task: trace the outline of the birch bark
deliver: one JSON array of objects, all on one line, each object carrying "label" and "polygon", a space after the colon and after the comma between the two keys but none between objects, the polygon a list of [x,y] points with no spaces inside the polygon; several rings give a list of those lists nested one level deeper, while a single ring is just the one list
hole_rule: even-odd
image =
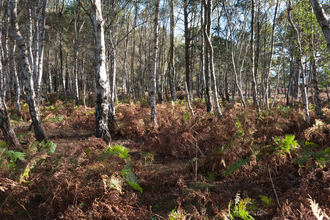
[{"label": "birch bark", "polygon": [[40,116],[39,106],[38,106],[35,94],[33,83],[33,79],[32,72],[30,68],[28,57],[27,48],[23,38],[19,30],[17,19],[17,0],[10,0],[9,4],[10,10],[10,21],[12,32],[18,46],[21,59],[21,65],[23,73],[23,80],[25,80],[25,90],[27,94],[27,100],[29,107],[31,117],[36,139],[39,141],[46,139],[46,136],[44,132]]},{"label": "birch bark", "polygon": [[[9,141],[18,150],[23,151],[23,150],[16,136],[12,127],[8,113],[6,104],[5,104],[3,95],[1,93],[0,96],[0,128],[4,135],[8,142]],[[3,69],[2,62],[3,60],[1,50],[0,52],[0,75],[1,77],[3,73]],[[2,30],[2,12],[0,9],[0,30]],[[0,31],[0,48],[2,48],[2,31]],[[3,6],[3,1],[1,0],[0,3],[0,7],[2,10]],[[3,85],[1,82],[0,86],[0,90]]]},{"label": "birch bark", "polygon": [[96,112],[95,110],[96,118],[96,136],[104,139],[107,144],[110,144],[111,138],[108,127],[108,118],[110,90],[109,82],[108,77],[106,73],[105,59],[104,20],[102,15],[101,0],[93,0],[93,19],[94,25],[95,47],[95,63],[97,95],[96,99]]},{"label": "birch bark", "polygon": [[[207,5],[205,4],[208,10],[207,28],[205,31],[205,37],[207,41],[208,46],[210,51],[210,62],[211,78],[213,82],[213,95],[216,113],[219,118],[222,118],[222,114],[220,108],[219,103],[217,90],[216,79],[214,71],[213,53],[213,48],[211,38],[211,31],[210,33],[212,23],[211,19],[212,1],[213,0],[208,0]],[[205,55],[208,56],[208,54]]]},{"label": "birch bark", "polygon": [[12,46],[12,52],[11,50],[12,58],[12,69],[14,77],[15,84],[16,88],[16,99],[15,97],[16,108],[19,115],[21,115],[21,111],[20,98],[20,85],[18,75],[16,69],[16,65],[14,56],[15,52],[16,45],[14,43]]},{"label": "birch bark", "polygon": [[47,57],[48,63],[47,62],[48,75],[49,83],[48,81],[49,87],[49,92],[51,93],[53,92],[52,81],[51,69],[50,58],[50,35],[49,33],[48,44],[48,53]]},{"label": "birch bark", "polygon": [[323,8],[321,3],[320,0],[310,0],[313,10],[316,16],[320,26],[322,30],[327,43],[328,50],[330,51],[330,27],[329,20],[326,15]]},{"label": "birch bark", "polygon": [[[209,58],[209,47],[206,43],[205,48],[205,82],[206,100],[207,112],[213,112],[213,103],[211,97],[210,75]],[[210,25],[208,25],[211,17],[210,14],[211,14],[211,10],[207,5],[205,0],[203,0],[202,8],[204,5],[204,18],[205,22],[203,32],[204,32],[204,36],[207,42],[207,39],[208,41],[206,34],[207,33],[210,35],[211,32]]]},{"label": "birch bark", "polygon": [[[75,102],[76,106],[79,106],[79,97],[78,78],[78,58],[79,54],[78,41],[77,21],[77,14],[76,3],[74,3],[74,57],[72,78],[73,80],[73,86]],[[95,4],[97,4],[96,2],[100,2],[100,0],[98,0],[93,2],[95,2]],[[93,12],[96,11],[96,10],[97,9],[93,8]],[[100,15],[103,21],[102,14]],[[95,24],[95,18],[94,19],[94,26]],[[101,3],[99,3],[100,5],[101,8]],[[96,33],[95,30],[93,31]],[[101,14],[102,12],[101,11],[100,12]],[[95,17],[95,15],[93,16]],[[95,29],[95,27],[93,28]]]},{"label": "birch bark", "polygon": [[[38,65],[37,84],[37,88],[36,93],[38,98],[39,104],[42,102],[42,91],[41,87],[42,85],[43,67],[44,48],[45,34],[45,13],[47,5],[48,0],[43,0],[41,16],[40,32],[39,42],[39,52]],[[38,35],[39,33],[35,33]]]},{"label": "birch bark", "polygon": [[169,70],[169,75],[168,77],[170,82],[171,94],[172,100],[175,101],[177,100],[176,89],[175,82],[175,78],[174,55],[175,57],[174,50],[174,30],[175,26],[174,13],[174,0],[171,0],[170,5],[170,58],[168,72]]},{"label": "birch bark", "polygon": [[156,100],[156,76],[157,66],[158,52],[158,48],[159,28],[159,1],[161,0],[156,0],[155,5],[155,9],[154,28],[154,42],[153,57],[152,70],[150,76],[150,95],[151,115],[151,123],[152,123],[157,126],[157,119]]}]

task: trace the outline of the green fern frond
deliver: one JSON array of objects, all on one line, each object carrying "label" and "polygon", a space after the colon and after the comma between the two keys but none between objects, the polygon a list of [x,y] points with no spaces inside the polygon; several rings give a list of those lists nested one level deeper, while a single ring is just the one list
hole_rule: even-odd
[{"label": "green fern frond", "polygon": [[230,175],[236,170],[242,166],[248,163],[249,159],[250,158],[245,158],[247,159],[239,159],[235,162],[224,172],[224,176],[228,176]]}]

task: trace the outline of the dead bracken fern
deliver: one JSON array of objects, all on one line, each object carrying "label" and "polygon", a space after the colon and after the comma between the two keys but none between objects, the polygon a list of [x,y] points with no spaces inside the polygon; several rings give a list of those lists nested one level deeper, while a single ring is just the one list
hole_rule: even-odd
[{"label": "dead bracken fern", "polygon": [[312,209],[314,216],[318,219],[316,220],[330,219],[324,211],[318,207],[318,203],[315,202],[317,201],[310,199],[312,198],[308,198],[309,202],[310,202],[310,206]]},{"label": "dead bracken fern", "polygon": [[320,139],[323,139],[323,141],[326,141],[328,136],[330,132],[330,125],[328,125],[322,121],[318,119],[316,119],[315,124],[304,132],[304,135],[307,140],[311,140],[312,138],[312,137]]}]

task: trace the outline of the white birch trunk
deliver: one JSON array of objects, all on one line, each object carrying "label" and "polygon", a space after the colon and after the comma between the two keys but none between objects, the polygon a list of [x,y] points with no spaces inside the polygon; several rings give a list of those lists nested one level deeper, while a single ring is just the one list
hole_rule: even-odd
[{"label": "white birch trunk", "polygon": [[116,28],[114,28],[114,31],[111,31],[111,28],[109,33],[110,37],[110,42],[112,54],[111,55],[112,62],[111,75],[110,80],[111,78],[110,88],[110,92],[109,115],[109,119],[108,119],[110,124],[109,125],[115,120],[115,106],[116,86],[116,80],[117,60],[117,37],[113,35],[117,34],[115,32]]},{"label": "white birch trunk", "polygon": [[[211,78],[213,82],[213,96],[214,100],[215,108],[216,113],[219,118],[222,118],[222,114],[220,109],[218,96],[217,89],[216,79],[214,70],[214,66],[213,57],[214,57],[213,53],[213,48],[212,44],[211,37],[205,30],[205,35],[206,39],[210,52],[210,62]],[[208,0],[208,7],[211,11],[212,6],[212,0]],[[210,18],[207,25],[210,27],[211,27],[212,23]],[[209,11],[210,14],[212,12],[210,11]],[[208,56],[208,54],[205,55]],[[211,16],[210,17],[211,19]]]},{"label": "white birch trunk", "polygon": [[156,0],[155,7],[154,29],[154,42],[153,57],[152,70],[150,76],[150,93],[149,91],[150,96],[151,114],[151,123],[157,126],[157,119],[156,100],[156,76],[157,66],[158,52],[158,48],[159,28],[159,0]]},{"label": "white birch trunk", "polygon": [[104,21],[102,15],[101,0],[93,0],[93,11],[94,25],[95,47],[95,60],[96,82],[97,91],[96,110],[95,112],[96,116],[96,137],[102,137],[109,145],[111,138],[108,127],[109,96],[110,90],[109,81],[106,73],[105,58]]},{"label": "white birch trunk", "polygon": [[253,101],[254,105],[258,107],[256,108],[260,111],[259,105],[257,97],[257,93],[256,76],[256,72],[254,71],[255,67],[255,59],[254,42],[254,4],[254,0],[252,0],[252,7],[251,24],[251,42],[250,40],[251,47],[251,64],[252,80],[251,85],[252,89],[251,89]]},{"label": "white birch trunk", "polygon": [[19,30],[17,19],[17,0],[10,0],[9,4],[10,8],[10,20],[12,32],[18,46],[21,59],[21,65],[23,73],[23,78],[25,81],[25,90],[27,94],[27,100],[29,107],[31,117],[36,139],[39,141],[45,140],[46,136],[43,129],[41,120],[40,113],[35,94],[33,83],[33,77],[31,69],[29,64],[27,48],[23,38]]},{"label": "white birch trunk", "polygon": [[[207,43],[205,46],[205,55],[204,53],[205,61],[205,84],[206,98],[207,112],[213,113],[213,103],[211,97],[210,75],[210,71],[209,54],[209,49],[208,42]],[[211,10],[208,4],[205,0],[203,0],[205,10],[204,13],[205,22],[204,27],[204,38],[208,41],[208,36],[206,35],[211,35],[211,26],[208,24],[210,24],[211,16]]]},{"label": "white birch trunk", "polygon": [[[30,7],[29,6],[28,13],[28,18],[29,22],[28,29],[28,39],[27,43],[28,57],[29,63],[31,68],[33,68],[33,58],[32,43],[33,39],[32,28],[32,11]],[[32,70],[33,72],[33,69]]]},{"label": "white birch trunk", "polygon": [[[124,57],[123,67],[122,82],[122,100],[124,100],[124,98],[127,93],[127,85],[126,64],[127,58],[128,46],[129,36],[127,36],[126,39]],[[129,28],[130,22],[129,23],[130,13],[128,17],[127,29],[127,33],[129,32]]]},{"label": "white birch trunk", "polygon": [[16,108],[19,115],[21,115],[21,111],[20,98],[20,85],[18,75],[16,69],[16,65],[14,56],[15,52],[16,45],[14,43],[12,46],[12,53],[11,51],[12,57],[12,69],[14,77],[15,84],[16,88],[16,99],[15,97]]},{"label": "white birch trunk", "polygon": [[50,61],[50,35],[49,33],[48,48],[48,57],[47,61],[48,59],[47,67],[48,71],[49,87],[49,92],[51,93],[53,92],[52,83],[52,79],[51,70],[50,66],[51,68]]},{"label": "white birch trunk", "polygon": [[[6,87],[10,87],[8,85],[8,80],[7,80],[9,75],[8,54],[8,29],[9,17],[6,17],[5,19],[3,31],[4,31],[4,38],[3,42],[4,44],[2,50],[3,48],[3,66],[2,68],[3,70],[1,79],[3,84],[2,85],[2,94],[5,102],[7,97],[6,94],[6,93],[9,88]],[[9,11],[9,6],[8,9]],[[2,31],[1,29],[0,31]],[[1,47],[0,49],[1,51]]]},{"label": "white birch trunk", "polygon": [[39,55],[39,7],[36,11],[35,9],[34,20],[34,24],[35,22],[34,29],[35,29],[34,34],[33,45],[34,49],[33,50],[33,75],[35,91],[37,97],[39,96],[37,86],[38,88],[38,73]]},{"label": "white birch trunk", "polygon": [[[42,91],[41,87],[42,85],[43,67],[44,48],[45,36],[45,13],[47,5],[48,0],[43,0],[42,10],[41,17],[40,31],[39,46],[38,70],[37,87],[37,91],[36,91],[39,102],[39,105],[42,101]],[[35,34],[38,35],[38,33]]]},{"label": "white birch trunk", "polygon": [[170,37],[170,59],[168,71],[169,71],[169,77],[171,92],[171,96],[173,101],[177,101],[176,89],[175,82],[175,76],[174,55],[175,57],[174,50],[174,30],[175,26],[174,13],[174,0],[171,0],[170,5],[170,30],[171,28]]},{"label": "white birch trunk", "polygon": [[310,0],[313,10],[316,16],[320,26],[322,30],[327,43],[328,50],[330,51],[330,27],[329,20],[326,15],[323,8],[321,3],[320,0]]},{"label": "white birch trunk", "polygon": [[[74,46],[73,71],[72,75],[73,81],[73,86],[75,102],[76,106],[79,106],[79,96],[78,79],[77,69],[78,67],[77,62],[79,54],[78,47],[78,40],[77,21],[76,3],[74,3]],[[94,11],[96,10],[94,9],[93,9]],[[102,13],[101,11],[100,13]],[[101,16],[102,18],[102,15]]]},{"label": "white birch trunk", "polygon": [[[7,109],[7,107],[4,101],[4,97],[0,94],[0,128],[3,133],[3,134],[7,140],[8,141],[12,144],[14,145],[17,150],[23,151],[23,150],[15,134],[11,124]],[[0,48],[2,48],[2,11],[1,9],[0,12]],[[0,75],[1,77],[3,73],[2,58],[2,54],[0,50]],[[1,0],[0,3],[0,8],[2,9],[3,7],[3,1]],[[0,90],[3,85],[3,83],[0,84]]]},{"label": "white birch trunk", "polygon": [[82,79],[82,88],[83,92],[82,96],[83,95],[82,99],[85,111],[86,109],[86,99],[85,101],[86,95],[86,74],[84,72],[84,56],[82,53],[82,65],[81,69]]}]

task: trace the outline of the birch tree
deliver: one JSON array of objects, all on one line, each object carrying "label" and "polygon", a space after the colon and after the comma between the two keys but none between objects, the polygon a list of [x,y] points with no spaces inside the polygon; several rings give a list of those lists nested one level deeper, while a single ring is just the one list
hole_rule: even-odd
[{"label": "birch tree", "polygon": [[175,78],[174,55],[175,57],[174,50],[174,31],[175,27],[174,12],[174,0],[171,0],[170,3],[170,55],[168,67],[169,78],[170,82],[171,96],[173,101],[176,101],[177,99],[175,83]]},{"label": "birch tree", "polygon": [[105,58],[105,47],[104,24],[104,20],[102,15],[101,0],[93,0],[93,20],[95,43],[95,72],[97,93],[96,102],[96,109],[95,113],[96,117],[96,137],[102,137],[104,141],[108,144],[110,143],[111,139],[108,126],[108,118],[109,104],[110,90],[109,81],[108,77],[106,73]]},{"label": "birch tree", "polygon": [[[205,55],[204,53],[205,59],[204,58],[205,64],[205,82],[206,100],[207,112],[213,112],[213,103],[211,97],[210,75],[209,60],[209,47],[207,43],[205,46]],[[206,25],[208,24],[211,17],[210,14],[212,9],[208,7],[207,8],[206,1],[204,0],[203,1],[202,7],[204,7],[204,18],[205,22],[204,26],[204,38],[206,38],[206,34],[205,33],[211,33],[211,27],[210,25]],[[206,41],[209,39],[205,39]]]},{"label": "birch tree", "polygon": [[154,43],[153,56],[152,71],[150,75],[150,95],[151,115],[151,123],[155,124],[157,127],[157,119],[156,100],[156,78],[157,66],[158,52],[158,48],[159,28],[159,1],[161,0],[156,0],[155,5],[155,9],[154,28]]},{"label": "birch tree", "polygon": [[33,78],[28,57],[28,53],[27,49],[26,44],[19,30],[19,27],[17,21],[17,0],[9,0],[10,14],[10,19],[11,29],[14,37],[18,46],[20,55],[23,80],[25,81],[25,90],[27,94],[27,103],[28,103],[33,126],[36,139],[39,141],[46,139],[46,136],[42,124],[40,115],[39,106],[37,103],[36,97],[33,84]]},{"label": "birch tree", "polygon": [[20,95],[21,90],[20,89],[20,85],[18,76],[16,68],[16,64],[14,56],[16,47],[15,43],[14,45],[13,43],[11,52],[12,64],[12,70],[15,83],[16,89],[16,94],[15,103],[18,114],[21,115]]},{"label": "birch tree", "polygon": [[205,56],[210,56],[210,62],[211,78],[213,82],[213,95],[216,113],[219,118],[223,117],[222,116],[222,115],[219,104],[217,89],[216,79],[215,75],[214,70],[213,53],[214,55],[213,48],[211,38],[211,27],[212,23],[211,19],[212,5],[212,0],[208,0],[206,4],[206,0],[204,3],[205,8],[205,12],[207,12],[207,20],[206,27],[208,27],[204,29],[205,38],[209,49],[210,50],[210,54],[207,54],[206,52]]},{"label": "birch tree", "polygon": [[[17,138],[15,133],[12,127],[8,113],[6,104],[4,100],[4,96],[0,92],[0,128],[7,141],[11,143],[16,149],[21,151],[23,150],[18,139]],[[2,48],[2,22],[2,11],[1,9],[0,11],[0,48]],[[1,77],[3,73],[3,68],[2,63],[3,59],[1,51],[0,53],[0,77]],[[0,8],[2,9],[3,7],[3,1],[1,0],[0,3]],[[3,83],[0,84],[0,89],[2,89],[3,85]]]},{"label": "birch tree", "polygon": [[327,46],[330,53],[330,25],[329,20],[326,15],[323,8],[321,3],[320,0],[310,0],[312,7],[317,19],[322,30],[327,43]]},{"label": "birch tree", "polygon": [[[78,79],[78,72],[77,70],[78,66],[78,62],[77,62],[79,54],[78,41],[77,19],[77,8],[76,1],[74,1],[74,49],[73,68],[72,76],[73,82],[73,92],[76,106],[80,105],[79,104],[79,98]],[[93,6],[93,12],[97,10],[94,7]],[[95,23],[95,13],[94,15],[94,25]],[[95,28],[94,26],[94,31],[96,34]],[[98,13],[102,13],[102,11],[101,11]],[[101,3],[99,3],[100,5],[101,8]],[[95,5],[97,1],[95,1]],[[102,18],[102,14],[101,14],[101,18]],[[102,49],[105,50],[105,49],[106,48]]]}]

